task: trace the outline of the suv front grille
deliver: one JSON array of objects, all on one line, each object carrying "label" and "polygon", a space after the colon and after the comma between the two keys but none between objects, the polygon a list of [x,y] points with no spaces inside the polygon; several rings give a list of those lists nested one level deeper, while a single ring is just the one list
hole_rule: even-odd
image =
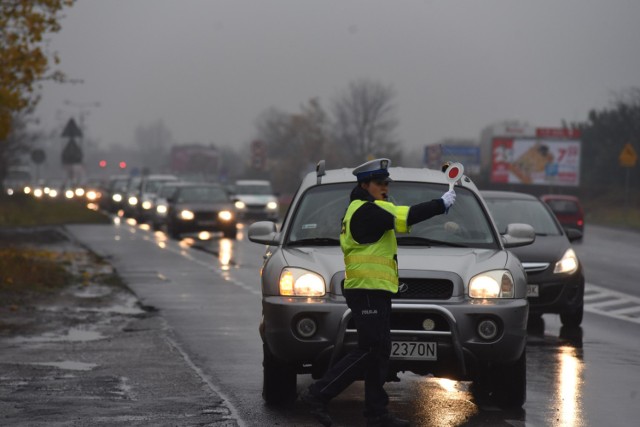
[{"label": "suv front grille", "polygon": [[453,282],[446,279],[430,279],[408,278],[400,278],[399,282],[400,284],[398,293],[393,295],[392,299],[430,299],[443,300],[450,299],[453,294]]},{"label": "suv front grille", "polygon": [[[412,300],[413,299],[425,299],[446,300],[452,298],[454,285],[453,282],[447,279],[431,279],[409,278],[400,278],[399,281],[400,284],[398,293],[392,295],[392,299]],[[342,292],[344,295],[344,279],[341,283]]]}]

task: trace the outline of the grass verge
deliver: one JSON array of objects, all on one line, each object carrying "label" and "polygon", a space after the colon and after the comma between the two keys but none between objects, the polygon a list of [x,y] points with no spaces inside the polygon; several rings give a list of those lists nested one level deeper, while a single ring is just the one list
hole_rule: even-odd
[{"label": "grass verge", "polygon": [[79,200],[57,199],[38,199],[28,195],[21,194],[12,196],[0,195],[0,307],[15,307],[34,297],[53,293],[70,284],[83,280],[82,275],[78,276],[71,271],[70,267],[74,261],[73,254],[43,249],[42,244],[54,244],[65,237],[51,230],[64,224],[79,223],[108,223],[110,218],[102,213],[88,208],[85,202]]}]

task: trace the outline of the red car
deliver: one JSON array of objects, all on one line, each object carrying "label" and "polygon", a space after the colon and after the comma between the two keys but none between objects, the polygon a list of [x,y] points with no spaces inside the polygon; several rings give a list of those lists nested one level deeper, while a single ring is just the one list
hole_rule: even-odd
[{"label": "red car", "polygon": [[574,196],[566,195],[547,194],[540,196],[540,199],[546,203],[554,213],[561,225],[565,228],[573,228],[584,232],[584,212],[582,207],[578,198]]}]

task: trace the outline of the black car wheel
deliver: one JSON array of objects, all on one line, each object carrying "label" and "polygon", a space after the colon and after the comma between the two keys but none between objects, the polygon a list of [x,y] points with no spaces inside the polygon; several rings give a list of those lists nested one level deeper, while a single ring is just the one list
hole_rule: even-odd
[{"label": "black car wheel", "polygon": [[296,397],[297,377],[296,371],[290,366],[277,359],[270,351],[267,345],[263,343],[263,389],[262,396],[266,403],[272,405],[277,405],[289,402],[294,401]]},{"label": "black car wheel", "polygon": [[226,238],[234,239],[236,238],[237,230],[236,226],[234,224],[234,226],[223,230],[223,236]]},{"label": "black car wheel", "polygon": [[575,327],[580,326],[583,319],[583,313],[584,309],[583,304],[577,308],[571,311],[560,313],[560,318],[563,326],[571,327]]}]

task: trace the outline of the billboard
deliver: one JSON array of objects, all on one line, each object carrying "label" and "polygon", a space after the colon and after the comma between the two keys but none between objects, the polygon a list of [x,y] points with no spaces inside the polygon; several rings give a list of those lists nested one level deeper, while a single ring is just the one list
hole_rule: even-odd
[{"label": "billboard", "polygon": [[570,186],[578,186],[580,182],[580,153],[581,145],[579,140],[565,140],[538,138],[514,138],[503,137],[492,139],[492,159],[491,182],[498,183],[537,185]]},{"label": "billboard", "polygon": [[424,147],[423,165],[428,168],[433,169],[440,169],[442,165],[445,161],[455,161],[463,164],[467,175],[480,174],[480,149],[478,146],[456,145],[430,145]]}]

